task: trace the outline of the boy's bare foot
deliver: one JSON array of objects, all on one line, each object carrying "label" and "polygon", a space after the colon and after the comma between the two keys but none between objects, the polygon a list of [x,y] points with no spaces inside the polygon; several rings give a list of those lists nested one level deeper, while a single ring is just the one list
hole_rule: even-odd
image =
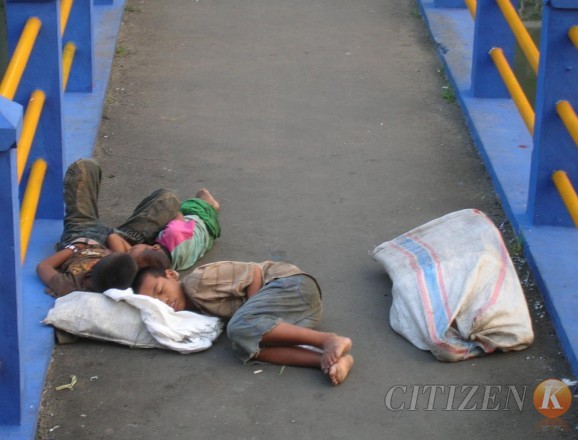
[{"label": "boy's bare foot", "polygon": [[323,353],[321,361],[321,366],[322,370],[326,372],[344,355],[350,351],[352,345],[352,341],[349,338],[340,336],[334,333],[329,339],[323,346]]},{"label": "boy's bare foot", "polygon": [[327,374],[331,381],[333,385],[338,385],[344,382],[348,375],[353,365],[354,361],[353,357],[350,355],[344,355],[337,360],[328,370]]},{"label": "boy's bare foot", "polygon": [[216,201],[212,195],[206,188],[203,188],[196,193],[196,198],[199,198],[210,204],[212,206],[218,211],[220,210],[220,204]]}]

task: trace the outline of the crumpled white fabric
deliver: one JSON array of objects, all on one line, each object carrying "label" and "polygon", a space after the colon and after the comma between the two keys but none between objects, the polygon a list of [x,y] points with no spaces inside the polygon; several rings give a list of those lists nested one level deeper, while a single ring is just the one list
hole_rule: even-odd
[{"label": "crumpled white fabric", "polygon": [[161,301],[147,296],[134,294],[131,288],[124,290],[110,289],[104,292],[106,296],[116,301],[123,301],[138,309],[147,329],[159,344],[166,348],[185,354],[205,350],[211,347],[213,342],[220,334],[223,328],[223,323],[219,318],[207,316],[189,311],[183,311],[175,312],[172,308]]}]

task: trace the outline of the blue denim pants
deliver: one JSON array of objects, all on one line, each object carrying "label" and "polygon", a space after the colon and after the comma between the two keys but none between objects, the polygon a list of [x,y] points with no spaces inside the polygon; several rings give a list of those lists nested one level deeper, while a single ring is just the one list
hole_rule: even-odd
[{"label": "blue denim pants", "polygon": [[276,279],[264,286],[234,313],[227,326],[227,335],[231,342],[235,352],[246,364],[257,356],[261,348],[260,344],[262,337],[280,323],[283,322],[306,328],[314,328],[320,320],[322,312],[321,293],[317,284],[311,277],[303,274]]}]

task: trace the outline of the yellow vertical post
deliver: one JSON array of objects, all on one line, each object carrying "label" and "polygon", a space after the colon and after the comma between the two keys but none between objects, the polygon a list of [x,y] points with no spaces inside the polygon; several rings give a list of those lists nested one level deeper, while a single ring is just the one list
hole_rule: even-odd
[{"label": "yellow vertical post", "polygon": [[503,79],[506,86],[511,95],[513,100],[517,107],[530,133],[533,135],[535,118],[535,114],[527,98],[515,76],[508,62],[503,53],[502,49],[498,48],[492,48],[490,51],[490,55]]},{"label": "yellow vertical post", "polygon": [[561,100],[556,103],[556,108],[557,112],[574,141],[578,147],[578,118],[570,103],[565,100]]},{"label": "yellow vertical post", "polygon": [[567,175],[564,171],[559,170],[553,173],[552,178],[557,189],[576,227],[578,227],[578,197]]},{"label": "yellow vertical post", "polygon": [[11,101],[14,97],[38,34],[42,23],[37,17],[30,17],[27,21],[2,80],[0,84],[0,94]]},{"label": "yellow vertical post", "polygon": [[38,204],[43,183],[47,167],[47,163],[42,159],[38,159],[34,163],[32,167],[28,183],[25,192],[20,212],[21,244],[21,262],[24,263]]},{"label": "yellow vertical post", "polygon": [[70,14],[70,13],[72,6],[73,0],[61,0],[60,6],[61,12],[60,24],[61,26],[61,36],[64,34],[68,21]]},{"label": "yellow vertical post", "polygon": [[578,26],[575,25],[571,27],[568,33],[568,36],[576,48],[578,49]]},{"label": "yellow vertical post", "polygon": [[45,92],[36,89],[32,94],[28,104],[24,115],[21,134],[18,141],[17,156],[17,169],[18,183],[20,183],[34,138],[45,100]]},{"label": "yellow vertical post", "polygon": [[539,52],[530,35],[510,0],[496,0],[496,1],[515,36],[521,48],[534,72],[537,74],[539,61]]},{"label": "yellow vertical post", "polygon": [[464,0],[467,7],[470,13],[474,19],[475,21],[477,4],[476,0]]},{"label": "yellow vertical post", "polygon": [[71,42],[67,42],[63,50],[62,56],[63,70],[62,68],[63,79],[63,92],[66,88],[70,73],[75,54],[76,50],[75,44]]}]

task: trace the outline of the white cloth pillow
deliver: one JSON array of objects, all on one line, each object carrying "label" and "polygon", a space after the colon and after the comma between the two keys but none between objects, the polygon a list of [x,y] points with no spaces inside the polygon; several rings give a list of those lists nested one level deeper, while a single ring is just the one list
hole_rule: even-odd
[{"label": "white cloth pillow", "polygon": [[157,348],[161,346],[149,332],[141,318],[139,310],[124,302],[116,302],[100,293],[88,292],[73,292],[56,300],[54,306],[48,313],[43,323],[82,337],[113,342],[137,348]]},{"label": "white cloth pillow", "polygon": [[218,318],[187,311],[176,312],[168,305],[157,299],[142,295],[135,295],[131,289],[122,290],[110,289],[103,293],[121,304],[126,302],[140,311],[141,318],[150,333],[162,347],[178,351],[184,354],[205,350],[211,347],[213,342],[221,333],[223,326],[222,321]]},{"label": "white cloth pillow", "polygon": [[140,295],[135,295],[131,289],[124,290],[110,289],[103,294],[90,292],[73,292],[56,300],[55,304],[43,322],[70,333],[83,337],[114,342],[138,348],[164,348],[174,350],[184,354],[205,350],[211,347],[213,342],[221,333],[223,325],[220,319],[186,311],[177,312],[159,300]]}]

